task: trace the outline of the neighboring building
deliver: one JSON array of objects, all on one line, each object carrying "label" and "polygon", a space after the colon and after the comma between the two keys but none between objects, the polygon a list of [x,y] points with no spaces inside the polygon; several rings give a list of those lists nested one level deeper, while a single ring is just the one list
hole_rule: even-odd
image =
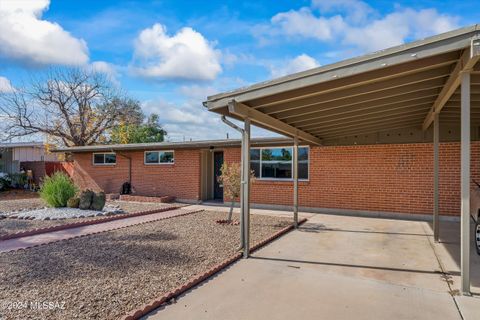
[{"label": "neighboring building", "polygon": [[[299,203],[301,208],[327,211],[332,208],[337,212],[383,212],[423,214],[430,215],[433,209],[433,143],[402,143],[398,144],[350,145],[344,146],[302,146],[299,151]],[[90,146],[65,148],[56,151],[72,153],[74,161],[72,176],[81,187],[104,191],[108,193],[119,193],[124,182],[131,181],[135,194],[151,196],[175,196],[179,201],[196,202],[212,200],[223,200],[223,191],[217,180],[222,162],[240,162],[240,140],[212,140],[188,142]],[[291,152],[292,139],[283,138],[252,139],[251,166],[257,177],[251,187],[251,200],[253,204],[274,207],[291,206],[293,190]],[[460,203],[460,178],[458,166],[460,159],[459,144],[455,142],[441,143],[441,166],[440,211],[446,215],[458,215]],[[473,142],[472,147],[472,161],[479,163],[480,142]],[[479,177],[478,166],[472,167],[474,177]]]},{"label": "neighboring building", "polygon": [[34,181],[38,184],[42,178],[57,166],[59,154],[50,153],[42,142],[19,142],[15,143],[0,143],[0,172],[9,173],[19,173],[22,169],[27,170],[32,170]]}]

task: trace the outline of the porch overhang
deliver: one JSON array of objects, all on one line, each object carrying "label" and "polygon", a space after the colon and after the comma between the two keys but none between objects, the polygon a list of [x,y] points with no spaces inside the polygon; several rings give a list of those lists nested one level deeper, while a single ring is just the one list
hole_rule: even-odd
[{"label": "porch overhang", "polygon": [[328,144],[345,137],[373,134],[383,131],[409,128],[420,131],[429,129],[435,114],[441,111],[440,120],[443,124],[458,124],[460,120],[460,73],[468,69],[471,73],[472,123],[480,125],[480,69],[478,65],[480,42],[480,25],[469,27],[355,58],[232,91],[208,97],[204,105],[211,111],[238,119],[242,119],[248,115],[253,124],[290,137],[298,136],[301,140],[316,144]]}]

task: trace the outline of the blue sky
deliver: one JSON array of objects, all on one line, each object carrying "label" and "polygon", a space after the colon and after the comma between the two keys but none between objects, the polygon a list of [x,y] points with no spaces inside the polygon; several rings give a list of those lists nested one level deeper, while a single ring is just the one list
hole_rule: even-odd
[{"label": "blue sky", "polygon": [[[228,131],[232,137],[236,135],[218,120],[218,116],[205,111],[201,103],[208,95],[240,87],[410,41],[479,22],[478,1],[360,1],[356,0],[270,1],[116,1],[0,0],[0,91],[7,91],[19,84],[31,74],[41,72],[50,66],[78,65],[104,72],[116,83],[141,102],[146,113],[156,112],[169,133],[169,140],[223,138]],[[270,135],[258,128],[253,135]]]}]

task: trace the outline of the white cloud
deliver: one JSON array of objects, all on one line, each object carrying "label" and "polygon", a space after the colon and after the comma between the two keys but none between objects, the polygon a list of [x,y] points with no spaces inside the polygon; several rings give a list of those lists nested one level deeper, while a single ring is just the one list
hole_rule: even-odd
[{"label": "white cloud", "polygon": [[319,63],[315,59],[310,56],[305,54],[302,54],[288,61],[284,61],[280,64],[270,66],[271,76],[275,78],[275,77],[279,77],[295,73],[314,68],[319,66]]},{"label": "white cloud", "polygon": [[343,0],[335,1],[313,0],[311,6],[276,14],[272,17],[270,26],[259,26],[256,30],[257,35],[264,44],[266,36],[275,37],[288,36],[292,38],[308,38],[330,43],[339,42],[348,47],[355,48],[358,53],[378,50],[401,44],[409,40],[421,38],[448,31],[457,28],[458,17],[440,13],[434,9],[424,9],[418,10],[396,6],[394,11],[383,16],[363,1],[355,0]]},{"label": "white cloud", "polygon": [[0,37],[0,54],[9,59],[16,60],[28,65],[44,65],[49,64],[78,65],[87,63],[89,58],[87,46],[84,40],[76,38],[62,28],[59,24],[42,19],[42,13],[49,8],[50,0],[25,0],[21,1],[13,0],[2,0],[0,3],[0,24],[1,28]]},{"label": "white cloud", "polygon": [[181,86],[178,90],[180,94],[188,99],[188,101],[197,102],[201,102],[206,100],[207,96],[209,96],[219,92],[219,90],[212,86],[204,86],[196,84],[194,85],[185,85]]},{"label": "white cloud", "polygon": [[345,24],[341,16],[325,17],[316,17],[309,8],[302,8],[297,11],[293,10],[275,15],[271,20],[272,24],[280,29],[280,32],[290,36],[301,36],[311,38],[315,38],[319,40],[331,40],[336,35],[337,31],[345,28]]},{"label": "white cloud", "polygon": [[[220,116],[212,113],[202,106],[202,101],[204,101],[207,95],[217,91],[213,87],[207,86],[204,87],[195,85],[193,86],[184,86],[179,89],[179,95],[182,101],[178,103],[167,102],[163,99],[154,99],[142,102],[142,108],[146,114],[155,113],[159,115],[161,124],[168,134],[166,138],[170,141],[194,140],[217,139],[224,139],[227,135],[231,138],[240,138],[239,133],[226,125],[220,120]],[[252,137],[271,136],[276,134],[256,127],[252,127]]]},{"label": "white cloud", "polygon": [[222,70],[219,60],[220,56],[220,52],[214,49],[214,45],[206,40],[202,34],[188,27],[183,28],[174,35],[170,37],[166,31],[166,27],[157,23],[151,27],[143,30],[135,41],[135,45],[133,71],[137,74],[144,77],[151,78],[183,79],[190,80],[213,80]]},{"label": "white cloud", "polygon": [[374,10],[366,3],[362,1],[356,0],[312,0],[312,7],[318,9],[321,14],[336,13],[343,13],[346,20],[357,23],[365,21],[368,15],[374,13]]},{"label": "white cloud", "polygon": [[11,84],[9,80],[5,77],[0,76],[0,93],[10,93],[16,90],[14,88]]},{"label": "white cloud", "polygon": [[91,69],[96,72],[103,73],[109,75],[116,75],[117,73],[115,66],[107,62],[103,61],[95,61],[91,63]]},{"label": "white cloud", "polygon": [[94,61],[89,66],[92,71],[97,73],[101,73],[105,75],[110,81],[117,85],[119,85],[119,83],[118,79],[119,75],[116,66],[110,63],[103,61]]},{"label": "white cloud", "polygon": [[417,39],[444,32],[457,28],[456,19],[450,16],[440,14],[434,9],[415,10],[407,8],[396,12],[389,14],[383,18],[372,21],[368,24],[356,27],[349,27],[343,39],[344,43],[350,45],[352,44],[364,51],[373,51],[383,49],[404,43],[406,39],[411,38]]}]

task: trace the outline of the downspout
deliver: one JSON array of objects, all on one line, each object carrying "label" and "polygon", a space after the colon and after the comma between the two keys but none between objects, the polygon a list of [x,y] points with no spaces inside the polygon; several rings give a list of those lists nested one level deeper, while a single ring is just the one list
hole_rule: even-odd
[{"label": "downspout", "polygon": [[[240,245],[239,250],[243,249],[245,247],[244,226],[244,204],[242,200],[244,197],[243,193],[245,192],[242,184],[240,190]],[[222,122],[241,133],[242,141],[242,145],[244,145],[245,137],[245,130],[239,127],[232,122],[227,119],[226,116],[222,115],[221,118]],[[242,152],[241,159],[241,182],[243,185],[244,181],[245,181],[244,176],[243,163],[244,165],[244,155]]]}]

